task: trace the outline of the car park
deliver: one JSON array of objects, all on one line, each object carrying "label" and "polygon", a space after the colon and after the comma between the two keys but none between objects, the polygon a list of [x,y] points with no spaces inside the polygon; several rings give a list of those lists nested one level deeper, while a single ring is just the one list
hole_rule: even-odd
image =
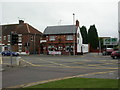
[{"label": "car park", "polygon": [[18,56],[20,55],[16,52],[7,51],[3,51],[1,54],[3,55],[1,56],[10,56],[12,53],[12,56]]},{"label": "car park", "polygon": [[111,55],[111,53],[115,50],[112,48],[107,48],[103,50],[102,55]]},{"label": "car park", "polygon": [[113,51],[111,54],[111,56],[113,59],[120,58],[120,51]]}]

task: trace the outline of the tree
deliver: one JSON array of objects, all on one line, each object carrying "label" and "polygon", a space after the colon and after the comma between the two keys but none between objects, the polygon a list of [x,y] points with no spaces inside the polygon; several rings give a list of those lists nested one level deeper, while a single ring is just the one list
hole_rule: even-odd
[{"label": "tree", "polygon": [[99,45],[98,35],[97,30],[95,26],[96,25],[91,25],[88,31],[88,42],[90,45],[90,49],[97,49],[97,48]]},{"label": "tree", "polygon": [[83,44],[88,44],[88,39],[87,30],[85,26],[82,26],[80,29],[81,34],[83,39]]}]

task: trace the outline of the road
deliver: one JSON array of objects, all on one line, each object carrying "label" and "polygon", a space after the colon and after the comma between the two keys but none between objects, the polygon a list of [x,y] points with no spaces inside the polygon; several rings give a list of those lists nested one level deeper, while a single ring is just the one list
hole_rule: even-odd
[{"label": "road", "polygon": [[[117,79],[118,77],[118,61],[117,59],[113,59],[109,56],[104,56],[92,53],[88,53],[90,54],[85,54],[82,56],[55,56],[39,55],[21,56],[21,60],[23,60],[26,64],[27,62],[26,66],[21,66],[7,67],[6,64],[10,63],[10,57],[3,57],[3,68],[5,69],[2,73],[2,79],[3,85],[2,83],[3,88],[8,87],[21,86],[19,85],[28,84],[34,82],[39,82],[41,81],[54,79],[71,76],[76,76],[88,78],[106,78]],[[17,62],[15,61],[16,57],[13,57],[13,63]]]}]

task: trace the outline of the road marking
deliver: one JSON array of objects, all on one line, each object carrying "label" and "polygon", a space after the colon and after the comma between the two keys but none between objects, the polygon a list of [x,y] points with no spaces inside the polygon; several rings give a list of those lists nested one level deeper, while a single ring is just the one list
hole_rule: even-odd
[{"label": "road marking", "polygon": [[[100,65],[113,64],[113,63],[97,64],[87,64],[86,62],[83,64],[84,63],[80,63],[82,64],[85,66],[68,66],[72,63],[78,63],[80,62],[72,62],[67,64],[69,65],[66,65],[58,63],[51,61],[49,61],[41,59],[40,60],[45,62],[52,63],[48,65],[49,64],[46,65],[34,64],[25,60],[24,61],[21,57],[20,61],[22,61],[30,65],[30,66],[37,67],[54,67],[58,68],[56,67],[61,68],[82,68],[89,69],[87,68],[94,69],[118,69],[118,67],[108,67],[102,66]],[[91,63],[92,59],[91,61],[89,60],[85,60],[88,61],[90,61]],[[5,64],[10,64],[8,63],[2,63]],[[54,65],[52,66],[48,66],[50,65]],[[58,66],[54,66],[55,65],[59,65]],[[93,66],[93,67],[92,68],[92,66]],[[98,66],[100,67],[97,67]]]},{"label": "road marking", "polygon": [[[39,65],[35,64],[34,64],[25,60],[21,59],[23,61],[27,63],[32,66],[40,67],[43,66],[51,67],[55,67],[57,66],[53,66],[41,65],[37,64]],[[71,67],[69,66],[65,66],[67,65],[60,64],[53,62],[40,59],[41,60],[45,62],[48,62],[53,64],[58,65],[65,67]]]},{"label": "road marking", "polygon": [[89,64],[86,66],[99,66],[96,64]]},{"label": "road marking", "polygon": [[51,61],[47,61],[42,59],[39,59],[42,61],[51,63],[51,65],[55,64],[53,65],[60,65],[58,66],[54,66],[44,65],[34,64],[25,60],[21,59],[23,61],[34,67],[54,67],[58,68],[56,67],[61,68],[83,68],[88,69],[86,68],[95,69],[119,69],[116,67],[111,68],[113,67],[103,67],[105,66],[97,67],[89,67],[92,66],[101,66],[99,65],[94,64],[96,65],[91,64],[93,65],[89,64],[91,65],[86,64],[86,66],[84,63],[84,66],[70,66],[62,64],[56,63]]},{"label": "road marking", "polygon": [[83,74],[72,76],[65,77],[61,78],[52,79],[41,81],[29,83],[27,83],[19,85],[8,87],[6,88],[23,88],[32,86],[45,83],[56,81],[61,80],[68,79],[72,78],[85,76],[99,74],[103,74],[117,72],[115,71],[107,71],[103,72],[95,72],[91,73]]},{"label": "road marking", "polygon": [[41,61],[48,62],[53,64],[58,65],[65,67],[71,67],[63,64],[61,64],[51,61],[48,61],[41,59],[40,58]]},{"label": "road marking", "polygon": [[1,63],[4,64],[9,65],[11,63]]}]

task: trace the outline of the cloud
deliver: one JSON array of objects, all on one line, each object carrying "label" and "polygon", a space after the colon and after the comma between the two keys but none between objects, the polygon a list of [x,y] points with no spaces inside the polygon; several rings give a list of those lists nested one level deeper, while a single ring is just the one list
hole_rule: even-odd
[{"label": "cloud", "polygon": [[18,17],[23,18],[24,18],[25,22],[29,23],[30,24],[34,27],[43,32],[46,27],[50,25],[51,26],[58,25],[58,23],[61,19],[62,20],[61,23],[63,25],[70,24],[68,25],[73,24],[73,15],[71,14],[75,13],[75,18],[79,20],[81,26],[83,25],[87,27],[88,30],[90,26],[90,25],[95,24],[99,33],[100,36],[108,36],[117,37],[117,32],[118,28],[117,23],[118,16],[117,15],[117,2],[50,2],[44,3],[46,2],[41,2],[37,3],[37,2],[32,3],[24,2],[18,3],[12,2],[8,2],[6,3],[2,3],[3,19],[2,17],[3,23],[3,24],[8,23],[18,23]]}]

